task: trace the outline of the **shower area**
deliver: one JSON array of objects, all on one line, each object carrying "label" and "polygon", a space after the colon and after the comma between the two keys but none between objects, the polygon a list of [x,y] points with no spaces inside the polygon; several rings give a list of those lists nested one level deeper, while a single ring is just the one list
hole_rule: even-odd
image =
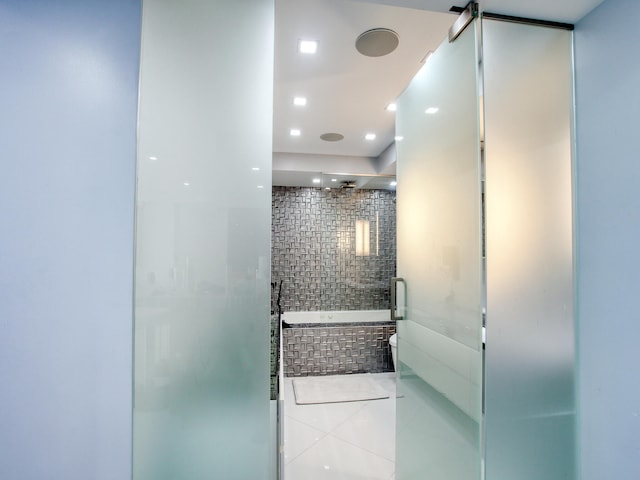
[{"label": "shower area", "polygon": [[377,184],[388,188],[356,188],[355,184],[332,182],[330,177],[326,187],[292,187],[274,186],[272,192],[272,246],[271,269],[273,293],[271,311],[282,319],[282,365],[285,376],[298,376],[388,372],[393,370],[388,339],[395,331],[395,322],[390,321],[389,306],[389,279],[395,275],[396,255],[396,218],[394,178],[380,177]]},{"label": "shower area", "polygon": [[395,177],[384,175],[372,176],[314,174],[319,186],[272,186],[271,287],[273,357],[281,359],[272,363],[272,398],[278,400],[279,429],[280,477],[286,480],[349,478],[357,477],[388,480],[395,470],[395,377],[390,338],[396,331],[396,322],[391,320],[389,279],[396,273],[396,204]]},{"label": "shower area", "polygon": [[[277,339],[281,337],[281,369],[285,377],[307,377],[394,372],[389,338],[397,331],[390,314],[390,279],[396,275],[396,149],[394,101],[421,66],[426,54],[438,45],[456,16],[364,2],[324,0],[276,0],[275,7],[274,120],[272,179],[271,270],[272,357],[272,393],[277,393],[278,351]],[[317,53],[304,53],[300,48],[303,40],[317,45]]]}]

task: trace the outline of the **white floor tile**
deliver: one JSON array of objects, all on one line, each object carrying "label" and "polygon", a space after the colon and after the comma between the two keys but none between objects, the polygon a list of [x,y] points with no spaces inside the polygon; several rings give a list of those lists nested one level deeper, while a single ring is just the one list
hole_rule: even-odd
[{"label": "white floor tile", "polygon": [[327,435],[314,445],[285,466],[285,480],[388,480],[395,470],[393,462],[354,446],[331,435]]},{"label": "white floor tile", "polygon": [[285,415],[284,420],[285,443],[284,448],[285,464],[289,463],[293,459],[324,437],[326,433],[298,421]]},{"label": "white floor tile", "polygon": [[396,392],[396,375],[395,371],[390,373],[373,374],[375,381],[393,397]]},{"label": "white floor tile", "polygon": [[285,402],[284,415],[299,421],[324,432],[330,432],[345,421],[352,415],[361,409],[368,402],[355,402],[333,403],[306,405],[296,405],[291,379],[285,379]]},{"label": "white floor tile", "polygon": [[390,398],[363,402],[351,402],[311,405],[296,405],[291,378],[285,378],[283,384],[285,405],[284,409],[285,433],[285,480],[394,480],[395,438],[395,373],[373,374],[378,384],[390,393]]},{"label": "white floor tile", "polygon": [[369,401],[361,410],[351,416],[343,423],[330,433],[335,436],[354,445],[381,456],[391,461],[395,461],[395,398],[391,399]]}]

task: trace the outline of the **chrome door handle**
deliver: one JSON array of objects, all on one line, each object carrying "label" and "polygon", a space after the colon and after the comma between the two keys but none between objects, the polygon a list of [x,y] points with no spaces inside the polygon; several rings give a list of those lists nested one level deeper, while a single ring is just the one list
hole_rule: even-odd
[{"label": "chrome door handle", "polygon": [[400,277],[392,277],[390,281],[390,295],[391,311],[390,309],[391,316],[391,320],[395,321],[396,320],[404,320],[404,316],[400,315],[396,315],[397,307],[397,286],[398,282],[406,283],[404,279]]}]

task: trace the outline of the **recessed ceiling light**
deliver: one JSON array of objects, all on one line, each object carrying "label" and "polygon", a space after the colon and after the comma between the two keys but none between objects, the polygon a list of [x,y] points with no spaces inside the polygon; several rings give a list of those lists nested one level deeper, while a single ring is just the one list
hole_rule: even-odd
[{"label": "recessed ceiling light", "polygon": [[306,40],[299,40],[298,45],[298,50],[300,53],[309,54],[315,54],[317,50],[317,43],[316,41]]},{"label": "recessed ceiling light", "polygon": [[372,133],[368,133],[365,135],[365,139],[371,141],[371,140],[375,140],[376,136],[376,134]]},{"label": "recessed ceiling light", "polygon": [[307,103],[307,99],[304,97],[294,97],[293,102],[294,105],[299,106],[305,106]]},{"label": "recessed ceiling light", "polygon": [[262,189],[265,187],[262,185],[258,185],[257,187],[258,189]]},{"label": "recessed ceiling light", "polygon": [[426,115],[427,114],[434,114],[438,112],[439,110],[439,108],[437,107],[430,107],[425,110]]},{"label": "recessed ceiling light", "polygon": [[188,182],[183,182],[183,185],[186,186],[190,186],[190,183]]},{"label": "recessed ceiling light", "polygon": [[337,179],[336,178],[332,178],[331,181],[332,182],[337,182]]},{"label": "recessed ceiling light", "polygon": [[260,168],[258,167],[252,167],[252,171],[260,171]]},{"label": "recessed ceiling light", "polygon": [[386,106],[386,110],[392,112],[398,111],[397,110],[397,104],[395,103],[390,103]]},{"label": "recessed ceiling light", "polygon": [[148,160],[155,161],[158,159],[156,156],[149,156],[148,158],[150,159]]},{"label": "recessed ceiling light", "polygon": [[405,138],[402,136],[395,136],[395,141],[401,141]]},{"label": "recessed ceiling light", "polygon": [[322,180],[318,178],[314,178],[312,181],[314,182],[312,183],[320,183],[321,181]]},{"label": "recessed ceiling light", "polygon": [[395,181],[391,181],[389,185],[392,186],[396,186],[397,184],[397,182]]},{"label": "recessed ceiling light", "polygon": [[290,131],[290,135],[293,136],[299,136],[301,135],[301,131],[298,129],[291,129]]}]

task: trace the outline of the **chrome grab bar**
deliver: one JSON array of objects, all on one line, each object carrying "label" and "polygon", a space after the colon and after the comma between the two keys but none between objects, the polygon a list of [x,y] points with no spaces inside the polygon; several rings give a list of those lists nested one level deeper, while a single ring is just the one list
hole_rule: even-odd
[{"label": "chrome grab bar", "polygon": [[391,316],[391,320],[404,320],[404,315],[396,315],[397,307],[397,286],[398,282],[406,283],[404,279],[400,277],[392,277],[390,281],[390,293],[391,311],[390,309]]}]

